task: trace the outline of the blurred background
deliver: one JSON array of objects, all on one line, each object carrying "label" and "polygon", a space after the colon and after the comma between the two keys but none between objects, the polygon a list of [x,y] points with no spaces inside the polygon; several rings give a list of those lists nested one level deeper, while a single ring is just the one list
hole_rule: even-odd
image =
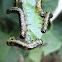
[{"label": "blurred background", "polygon": [[[6,14],[6,10],[9,8],[13,7],[14,0],[0,0],[0,62],[62,62],[62,1],[60,0],[43,0],[42,3],[43,10],[46,12],[47,11],[49,11],[53,13],[53,18],[51,19],[52,25],[51,29],[46,34],[42,36],[42,40],[43,40],[45,44],[47,41],[48,45],[43,45],[45,46],[34,48],[36,49],[30,50],[31,51],[21,49],[16,47],[11,47],[6,45],[6,40],[10,37],[14,36],[18,38],[19,36],[19,21],[17,21],[18,19],[18,15],[14,13],[12,14]],[[51,43],[51,44],[49,43],[50,41]],[[21,4],[20,5],[21,7]]]}]

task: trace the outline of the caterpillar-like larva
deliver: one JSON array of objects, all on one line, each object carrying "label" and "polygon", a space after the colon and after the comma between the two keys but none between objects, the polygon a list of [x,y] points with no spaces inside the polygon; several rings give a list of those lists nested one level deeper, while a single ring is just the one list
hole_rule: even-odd
[{"label": "caterpillar-like larva", "polygon": [[48,25],[50,22],[50,18],[54,17],[53,16],[52,13],[48,12],[46,12],[44,18],[41,30],[42,33],[45,33],[48,27]]},{"label": "caterpillar-like larva", "polygon": [[35,7],[37,11],[41,17],[44,17],[44,13],[41,6],[42,0],[36,0],[36,6]]},{"label": "caterpillar-like larva", "polygon": [[16,7],[13,7],[7,10],[7,14],[12,13],[17,13],[19,17],[20,29],[21,27],[20,32],[21,30],[20,34],[20,38],[24,39],[26,35],[27,27],[26,26],[26,22],[25,17],[23,12],[20,8]]},{"label": "caterpillar-like larva", "polygon": [[41,6],[42,0],[36,0],[36,9],[40,16],[43,17],[43,22],[41,30],[42,33],[45,33],[47,29],[48,25],[50,22],[50,18],[54,17],[53,16],[53,14],[49,12],[44,13],[44,11],[43,11]]},{"label": "caterpillar-like larva", "polygon": [[20,48],[29,50],[34,48],[40,45],[42,45],[42,41],[38,39],[34,41],[31,42],[33,43],[29,43],[23,42],[14,38],[15,37],[12,37],[7,40],[7,45],[10,46],[15,46]]}]

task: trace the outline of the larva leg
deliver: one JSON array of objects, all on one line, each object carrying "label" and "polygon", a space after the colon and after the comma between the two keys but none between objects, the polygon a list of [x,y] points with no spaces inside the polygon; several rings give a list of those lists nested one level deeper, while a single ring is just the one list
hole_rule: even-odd
[{"label": "larva leg", "polygon": [[53,16],[52,13],[48,12],[46,12],[44,17],[45,17],[43,21],[42,27],[41,30],[42,33],[45,33],[49,24],[50,24],[50,18],[54,17]]},{"label": "larva leg", "polygon": [[40,45],[42,45],[42,41],[40,40],[36,40],[31,43],[22,42],[22,41],[15,39],[15,37],[12,37],[7,40],[7,45],[10,46],[15,46],[20,48],[29,50],[34,48]]},{"label": "larva leg", "polygon": [[24,39],[26,35],[27,28],[26,27],[26,23],[23,11],[19,8],[17,7],[13,7],[7,10],[7,14],[12,13],[17,13],[19,17],[20,29],[21,27],[20,32],[21,30],[20,34],[20,38]]},{"label": "larva leg", "polygon": [[41,6],[42,0],[36,0],[36,6],[35,6],[37,11],[41,17],[44,17],[44,13]]}]

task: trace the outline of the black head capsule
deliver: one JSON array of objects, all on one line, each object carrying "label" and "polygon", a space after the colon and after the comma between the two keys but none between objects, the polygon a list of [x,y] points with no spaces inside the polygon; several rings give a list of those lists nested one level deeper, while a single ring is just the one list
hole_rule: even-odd
[{"label": "black head capsule", "polygon": [[41,14],[40,12],[40,16],[43,17],[45,17],[45,14]]},{"label": "black head capsule", "polygon": [[45,30],[41,30],[42,33],[45,33],[47,31]]},{"label": "black head capsule", "polygon": [[25,39],[25,35],[20,35],[21,40],[22,39]]}]

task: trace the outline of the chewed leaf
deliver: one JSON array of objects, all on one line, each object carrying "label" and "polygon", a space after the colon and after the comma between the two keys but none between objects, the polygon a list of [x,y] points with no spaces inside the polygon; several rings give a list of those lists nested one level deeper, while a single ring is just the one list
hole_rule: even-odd
[{"label": "chewed leaf", "polygon": [[[25,12],[26,12],[26,21],[27,21],[27,25],[28,25],[28,30],[31,30],[29,31],[30,34],[30,31],[33,32],[33,33],[38,39],[41,39],[42,33],[41,33],[41,27],[42,27],[42,18],[38,14],[35,8],[36,8],[31,6],[28,2],[25,2],[25,7],[26,9],[25,9]],[[28,35],[29,35],[29,34]]]},{"label": "chewed leaf", "polygon": [[32,39],[33,40],[36,40],[37,38],[34,33],[30,30],[28,30],[27,35],[28,36],[27,39],[28,41],[26,42],[30,43]]}]

